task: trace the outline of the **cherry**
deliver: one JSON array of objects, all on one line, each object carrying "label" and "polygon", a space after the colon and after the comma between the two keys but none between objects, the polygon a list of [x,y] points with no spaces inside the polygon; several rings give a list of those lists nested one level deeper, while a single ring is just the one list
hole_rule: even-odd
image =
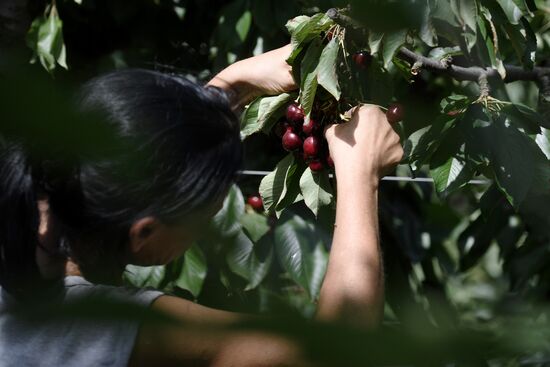
[{"label": "cherry", "polygon": [[366,51],[360,51],[356,53],[352,56],[353,60],[358,67],[362,69],[367,69],[365,68],[369,67],[372,61],[372,56]]},{"label": "cherry", "polygon": [[295,104],[290,104],[292,105],[289,105],[286,112],[286,116],[287,120],[293,123],[300,123],[303,121],[304,117],[304,112],[302,108]]},{"label": "cherry", "polygon": [[448,112],[447,111],[447,115],[452,117],[456,116],[460,114],[460,111],[458,110],[452,110]]},{"label": "cherry", "polygon": [[327,155],[326,160],[327,165],[332,168],[336,167],[335,166],[334,162],[331,156],[329,155]]},{"label": "cherry", "polygon": [[309,136],[311,137],[306,138],[303,144],[303,149],[305,156],[313,158],[318,156],[320,146],[319,139],[313,136]]},{"label": "cherry", "polygon": [[335,33],[334,28],[333,28],[328,31],[327,30],[326,36],[328,41],[331,41],[334,37]]},{"label": "cherry", "polygon": [[322,162],[318,160],[314,160],[309,163],[309,168],[314,172],[319,172],[323,170],[324,168],[324,166]]},{"label": "cherry", "polygon": [[275,127],[274,131],[277,137],[282,138],[287,129],[291,127],[291,125],[286,121],[280,121]]},{"label": "cherry", "polygon": [[386,116],[390,124],[393,124],[403,120],[404,112],[403,107],[400,103],[395,103],[391,105],[390,106],[386,112]]},{"label": "cherry", "polygon": [[262,211],[263,209],[263,202],[262,198],[258,195],[255,195],[248,197],[247,202],[254,210],[258,211]]},{"label": "cherry", "polygon": [[283,136],[282,141],[283,148],[288,151],[293,151],[298,149],[303,145],[302,140],[297,134],[292,131],[292,128],[288,128]]},{"label": "cherry", "polygon": [[310,135],[311,135],[317,130],[318,126],[318,125],[315,120],[314,121],[311,117],[310,120],[302,125],[302,129],[305,134],[309,136]]}]

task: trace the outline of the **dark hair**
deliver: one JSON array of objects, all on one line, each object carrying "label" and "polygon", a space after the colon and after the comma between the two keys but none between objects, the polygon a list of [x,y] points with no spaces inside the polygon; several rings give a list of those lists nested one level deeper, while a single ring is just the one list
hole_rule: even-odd
[{"label": "dark hair", "polygon": [[[137,69],[131,69],[111,73],[92,80],[83,87],[79,97],[79,110],[85,114],[99,114],[93,124],[109,126],[109,137],[96,142],[96,149],[46,157],[34,157],[22,139],[9,139],[0,155],[0,283],[7,291],[16,295],[25,293],[40,279],[35,258],[38,225],[37,194],[42,191],[48,196],[51,210],[63,225],[64,238],[86,274],[86,268],[116,266],[121,264],[107,264],[108,259],[115,259],[127,240],[129,228],[134,221],[145,216],[154,216],[168,223],[180,221],[224,197],[241,165],[242,151],[238,120],[231,110],[225,94],[216,88],[200,86],[182,77]],[[78,126],[70,126],[67,131],[79,132]],[[75,238],[79,240],[79,246],[73,246]]]}]

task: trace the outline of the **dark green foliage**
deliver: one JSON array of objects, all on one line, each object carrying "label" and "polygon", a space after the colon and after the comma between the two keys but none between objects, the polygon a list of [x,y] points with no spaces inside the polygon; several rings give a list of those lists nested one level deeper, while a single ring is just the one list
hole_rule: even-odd
[{"label": "dark green foliage", "polygon": [[[391,0],[351,1],[353,23],[336,22],[323,13],[333,6],[344,8],[347,2],[323,0],[134,1],[131,5],[121,0],[83,0],[80,5],[75,1],[59,1],[35,19],[27,40],[35,58],[60,80],[77,80],[117,67],[142,66],[192,74],[204,81],[231,62],[293,41],[294,51],[290,59],[301,92],[257,99],[244,112],[241,132],[247,148],[247,169],[275,170],[262,181],[255,177],[243,177],[229,195],[222,211],[214,219],[208,235],[182,258],[166,266],[147,269],[129,267],[126,280],[138,286],[152,285],[210,306],[243,311],[312,314],[330,247],[334,210],[333,183],[327,173],[314,175],[305,164],[286,152],[272,130],[291,101],[298,99],[309,119],[317,101],[340,101],[340,113],[359,102],[386,106],[395,101],[402,103],[407,113],[400,128],[407,157],[396,173],[402,176],[433,177],[435,185],[416,183],[381,183],[380,216],[387,289],[386,322],[403,330],[415,330],[415,335],[384,333],[391,348],[374,348],[372,355],[362,345],[374,341],[367,335],[345,332],[341,343],[323,351],[308,344],[318,357],[339,359],[345,352],[356,365],[365,360],[408,365],[489,365],[493,366],[545,365],[528,362],[549,354],[542,343],[547,312],[536,304],[547,301],[550,290],[550,161],[549,122],[537,108],[537,100],[548,101],[533,81],[509,83],[490,79],[491,97],[481,94],[476,81],[455,81],[445,72],[434,74],[400,57],[399,48],[404,45],[418,54],[464,66],[494,68],[503,79],[509,63],[528,70],[548,63],[550,55],[550,4],[543,0]],[[244,196],[261,193],[267,213],[258,214],[244,204]],[[519,335],[512,345],[510,335],[497,343],[484,332],[507,330],[510,322]],[[368,69],[354,67],[351,55],[365,49],[373,56]],[[327,31],[345,28],[345,36],[326,39]],[[471,179],[482,179],[486,185],[468,185]],[[538,319],[541,328],[528,329]],[[312,333],[303,339],[311,342],[316,335]],[[474,332],[455,332],[467,327]],[[427,329],[423,339],[416,333]]]}]

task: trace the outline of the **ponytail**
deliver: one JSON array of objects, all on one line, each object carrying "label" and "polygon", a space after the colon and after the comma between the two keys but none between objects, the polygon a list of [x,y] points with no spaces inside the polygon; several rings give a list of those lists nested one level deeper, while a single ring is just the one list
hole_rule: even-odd
[{"label": "ponytail", "polygon": [[23,297],[43,282],[36,262],[36,248],[38,240],[39,213],[37,206],[37,197],[36,188],[32,165],[21,144],[13,143],[6,143],[0,149],[0,286],[15,297]]}]

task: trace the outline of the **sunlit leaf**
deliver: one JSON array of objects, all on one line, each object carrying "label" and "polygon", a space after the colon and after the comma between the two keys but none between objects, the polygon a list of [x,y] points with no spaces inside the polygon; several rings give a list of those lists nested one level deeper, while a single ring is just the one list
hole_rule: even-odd
[{"label": "sunlit leaf", "polygon": [[196,298],[198,297],[202,289],[207,273],[207,262],[204,254],[200,247],[194,244],[184,255],[184,259],[181,272],[174,282],[174,285],[180,288],[187,290]]}]

